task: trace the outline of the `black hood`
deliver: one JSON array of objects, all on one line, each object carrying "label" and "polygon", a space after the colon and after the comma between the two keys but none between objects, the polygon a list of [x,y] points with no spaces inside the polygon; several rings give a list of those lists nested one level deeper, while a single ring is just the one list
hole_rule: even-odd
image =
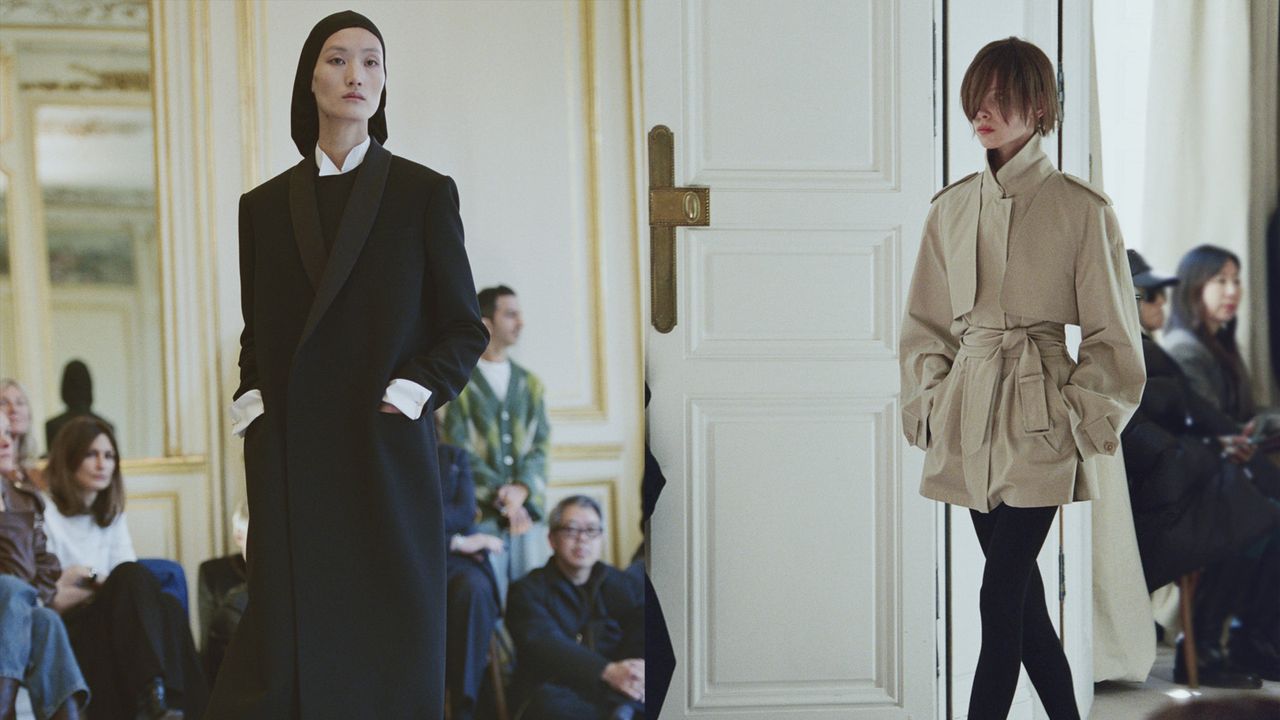
[{"label": "black hood", "polygon": [[68,362],[64,369],[61,386],[61,397],[68,408],[75,409],[87,409],[91,407],[93,402],[92,382],[88,367],[83,361],[76,359]]},{"label": "black hood", "polygon": [[[386,60],[385,43],[379,30],[367,17],[353,11],[343,11],[328,16],[318,22],[305,41],[300,57],[295,80],[291,110],[291,135],[300,153],[305,157],[312,157],[318,140],[319,125],[317,104],[311,89],[312,77],[317,60],[326,40],[337,31],[352,27],[363,28],[374,34],[383,46],[383,66],[385,74]],[[385,144],[388,134],[385,114],[386,92],[385,81],[378,108],[368,122],[368,134],[380,144]]]}]

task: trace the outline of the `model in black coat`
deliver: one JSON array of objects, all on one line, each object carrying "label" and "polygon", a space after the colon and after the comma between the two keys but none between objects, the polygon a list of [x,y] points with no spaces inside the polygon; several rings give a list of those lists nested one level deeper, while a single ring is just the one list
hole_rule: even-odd
[{"label": "model in black coat", "polygon": [[[305,157],[297,166],[245,194],[239,207],[243,321],[238,397],[257,389],[264,412],[247,427],[244,450],[250,525],[247,550],[249,603],[226,655],[206,717],[212,720],[439,718],[443,716],[446,588],[445,535],[435,433],[430,411],[459,393],[487,342],[464,245],[457,190],[452,179],[386,151],[381,37],[368,18],[346,11],[320,21],[305,44],[295,83],[294,140]],[[367,137],[371,140],[335,229],[327,225],[317,201],[316,142],[336,164]],[[383,401],[391,380],[409,380],[432,394],[419,417],[412,419]],[[365,100],[336,99],[344,84],[379,104],[375,115]],[[319,135],[300,120],[315,120],[319,103]],[[331,38],[352,38],[323,51],[320,46]]]},{"label": "model in black coat", "polygon": [[1193,392],[1174,359],[1145,334],[1142,341],[1148,381],[1138,410],[1123,432],[1122,442],[1139,548],[1149,590],[1160,587],[1189,572],[1241,553],[1280,524],[1280,509],[1266,497],[1280,497],[1280,480],[1275,466],[1261,455],[1240,466],[1223,457],[1219,436],[1240,434],[1239,425]]}]

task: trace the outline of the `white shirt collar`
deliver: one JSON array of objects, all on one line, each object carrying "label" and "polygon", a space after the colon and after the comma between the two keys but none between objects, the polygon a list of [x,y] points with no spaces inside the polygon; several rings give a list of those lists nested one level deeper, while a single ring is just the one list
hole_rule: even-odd
[{"label": "white shirt collar", "polygon": [[317,143],[315,154],[320,177],[343,174],[352,171],[361,164],[371,144],[371,135],[365,141],[354,147],[348,153],[340,170]]}]

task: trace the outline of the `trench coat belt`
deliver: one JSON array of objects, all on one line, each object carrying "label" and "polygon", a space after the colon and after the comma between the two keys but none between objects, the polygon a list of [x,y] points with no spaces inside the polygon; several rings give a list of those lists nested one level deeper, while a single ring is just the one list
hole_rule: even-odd
[{"label": "trench coat belt", "polygon": [[973,359],[965,364],[963,377],[961,447],[967,457],[987,447],[991,431],[992,415],[1002,372],[1002,358],[1016,359],[1016,407],[1020,416],[1009,421],[1021,423],[1025,435],[1045,434],[1050,430],[1043,356],[1066,355],[1066,349],[1060,325],[1053,324],[1046,327],[1022,327],[999,329],[971,326],[961,338],[957,358]]}]

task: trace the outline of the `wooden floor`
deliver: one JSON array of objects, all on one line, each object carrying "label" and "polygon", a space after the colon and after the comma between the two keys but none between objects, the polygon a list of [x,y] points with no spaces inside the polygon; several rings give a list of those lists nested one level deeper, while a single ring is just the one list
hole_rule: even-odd
[{"label": "wooden floor", "polygon": [[1261,693],[1280,698],[1280,682],[1266,682],[1261,690],[1249,691],[1239,691],[1204,688],[1194,691],[1172,681],[1174,657],[1173,649],[1162,644],[1158,649],[1156,662],[1146,683],[1124,683],[1106,682],[1095,685],[1095,698],[1090,717],[1095,720],[1143,720],[1156,711],[1172,703],[1183,702],[1195,696],[1210,697],[1225,697],[1246,693]]}]

